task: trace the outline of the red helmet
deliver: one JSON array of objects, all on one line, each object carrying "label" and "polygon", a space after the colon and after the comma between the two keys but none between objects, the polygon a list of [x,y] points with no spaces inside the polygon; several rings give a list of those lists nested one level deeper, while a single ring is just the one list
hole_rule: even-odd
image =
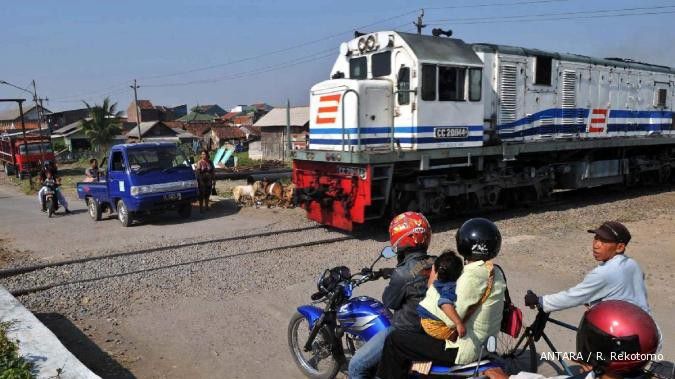
[{"label": "red helmet", "polygon": [[389,227],[390,245],[398,254],[410,249],[425,249],[429,246],[431,238],[431,228],[429,222],[423,214],[409,211],[398,215],[391,222]]},{"label": "red helmet", "polygon": [[626,301],[614,300],[608,300],[595,305],[584,314],[577,333],[577,351],[583,355],[596,370],[621,374],[630,374],[644,367],[651,359],[648,355],[656,353],[659,342],[659,336],[657,326],[649,314],[639,307]]}]

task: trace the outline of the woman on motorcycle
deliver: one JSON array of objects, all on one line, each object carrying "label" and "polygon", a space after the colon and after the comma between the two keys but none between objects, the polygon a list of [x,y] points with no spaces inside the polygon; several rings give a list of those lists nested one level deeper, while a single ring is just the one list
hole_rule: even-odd
[{"label": "woman on motorcycle", "polygon": [[393,329],[407,331],[420,330],[419,318],[416,309],[417,305],[424,297],[427,287],[427,281],[434,259],[426,254],[431,238],[431,226],[423,214],[415,212],[405,212],[395,217],[391,222],[389,228],[390,243],[397,256],[398,264],[388,275],[391,279],[384,291],[382,298],[384,305],[394,311],[392,322],[392,327],[377,334],[360,348],[356,352],[350,361],[348,369],[350,378],[369,378],[373,375],[381,356],[386,337]]},{"label": "woman on motorcycle", "polygon": [[465,323],[466,335],[453,341],[436,339],[419,330],[402,330],[396,329],[387,337],[378,370],[378,377],[385,379],[394,378],[406,378],[412,361],[434,361],[445,365],[466,364],[478,359],[480,347],[489,336],[497,334],[500,329],[504,300],[505,280],[500,270],[493,269],[492,260],[498,255],[501,245],[501,235],[496,225],[487,219],[475,218],[464,223],[457,232],[456,237],[457,250],[466,262],[463,273],[457,281],[456,292],[457,296],[456,311]]},{"label": "woman on motorcycle", "polygon": [[[584,359],[581,363],[584,373],[575,377],[610,379],[617,379],[638,376],[649,361],[654,359],[655,354],[658,350],[659,334],[656,324],[649,314],[639,307],[626,301],[616,300],[609,300],[599,303],[586,311],[578,329],[576,341],[576,350]],[[491,379],[545,379],[544,376],[533,373],[523,372],[509,377],[502,369],[489,369],[483,373]],[[566,378],[563,376],[555,378]]]},{"label": "woman on motorcycle", "polygon": [[[60,177],[58,177],[58,171],[55,162],[51,161],[45,161],[43,168],[40,173],[40,184],[44,183],[49,173],[56,182],[57,188],[60,184]],[[45,203],[45,194],[47,190],[46,186],[42,185],[41,189],[38,192],[38,197],[41,207],[42,212],[46,212]],[[70,214],[71,212],[68,207],[68,204],[64,196],[60,190],[57,190],[56,193],[58,201],[64,208],[66,214]]]}]

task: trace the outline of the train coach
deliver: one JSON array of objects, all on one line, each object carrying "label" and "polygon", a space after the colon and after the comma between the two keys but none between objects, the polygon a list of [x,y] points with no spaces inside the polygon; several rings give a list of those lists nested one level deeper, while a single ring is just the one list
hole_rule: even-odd
[{"label": "train coach", "polygon": [[406,210],[417,210],[427,214],[451,214],[468,209],[491,208],[546,198],[556,189],[575,189],[614,184],[632,185],[670,180],[675,161],[675,130],[673,120],[675,69],[613,57],[604,59],[492,44],[469,44],[454,38],[386,31],[357,36],[341,45],[329,79],[312,86],[310,96],[309,149],[292,151],[296,198],[311,220],[349,231],[357,225]]}]

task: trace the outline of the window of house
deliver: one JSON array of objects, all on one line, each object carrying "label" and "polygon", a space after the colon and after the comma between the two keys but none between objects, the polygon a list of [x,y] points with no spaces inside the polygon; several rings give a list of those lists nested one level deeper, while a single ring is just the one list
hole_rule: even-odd
[{"label": "window of house", "polygon": [[543,56],[535,56],[534,59],[535,69],[535,73],[534,84],[539,85],[543,85],[550,86],[552,77],[552,58]]},{"label": "window of house", "polygon": [[118,151],[117,152],[113,152],[111,160],[112,166],[111,170],[114,171],[123,171],[125,170],[123,157],[122,152]]},{"label": "window of house", "polygon": [[481,101],[482,81],[482,69],[478,68],[473,68],[469,70],[469,101]]},{"label": "window of house", "polygon": [[665,108],[667,104],[667,89],[657,89],[656,96],[656,107]]},{"label": "window of house", "polygon": [[460,101],[465,99],[465,81],[466,69],[464,68],[438,66],[438,101]]},{"label": "window of house", "polygon": [[372,76],[375,77],[387,76],[391,74],[391,54],[390,50],[385,52],[379,53],[372,55],[371,61],[372,67]]},{"label": "window of house", "polygon": [[432,101],[436,100],[436,65],[424,64],[422,66],[422,100],[428,101]]},{"label": "window of house", "polygon": [[358,57],[350,59],[350,79],[367,79],[367,57]]},{"label": "window of house", "polygon": [[406,105],[410,103],[410,71],[409,67],[401,67],[398,72],[398,81],[397,86],[398,92],[398,101],[399,105]]}]

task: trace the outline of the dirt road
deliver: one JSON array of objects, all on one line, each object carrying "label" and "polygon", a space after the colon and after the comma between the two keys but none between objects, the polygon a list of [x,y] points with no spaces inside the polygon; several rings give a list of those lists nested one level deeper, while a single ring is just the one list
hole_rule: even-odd
[{"label": "dirt road", "polygon": [[[248,251],[265,242],[244,240],[186,248],[171,247],[185,242],[310,226],[300,210],[237,208],[228,201],[218,203],[214,211],[185,222],[172,215],[150,219],[146,223],[125,229],[114,219],[92,223],[81,204],[73,200],[74,215],[48,219],[36,208],[36,199],[26,197],[9,186],[0,186],[0,212],[3,216],[0,232],[6,267],[162,247],[161,251],[139,256],[130,265],[141,267],[179,262],[179,266],[66,285],[19,298],[52,328],[82,361],[104,377],[173,378],[185,377],[275,378],[301,378],[286,348],[286,325],[296,306],[307,302],[321,270],[341,263],[355,269],[369,264],[383,244],[384,230],[360,233],[355,239],[311,248],[276,250],[234,259],[198,262],[199,258]],[[662,188],[627,192],[586,191],[564,197],[563,203],[490,214],[495,219],[505,238],[499,262],[506,269],[511,293],[519,302],[528,287],[542,294],[563,289],[578,282],[595,264],[590,252],[591,236],[584,231],[608,218],[624,221],[634,235],[627,253],[639,261],[646,273],[652,309],[663,330],[665,342],[674,340],[675,289],[671,286],[675,278],[675,190]],[[456,228],[462,219],[434,222],[433,253],[452,246]],[[278,237],[273,242],[281,245],[337,233],[333,231],[315,231]],[[573,351],[573,334],[551,327],[551,336],[560,351]],[[110,267],[121,272],[132,272],[134,268],[100,259],[94,272]],[[360,288],[359,293],[380,297],[384,281]],[[582,309],[560,312],[559,319],[577,324]],[[675,360],[675,344],[665,344],[664,354],[669,361]],[[30,284],[1,279],[1,285],[13,286]],[[526,310],[528,321],[533,312]]]}]

